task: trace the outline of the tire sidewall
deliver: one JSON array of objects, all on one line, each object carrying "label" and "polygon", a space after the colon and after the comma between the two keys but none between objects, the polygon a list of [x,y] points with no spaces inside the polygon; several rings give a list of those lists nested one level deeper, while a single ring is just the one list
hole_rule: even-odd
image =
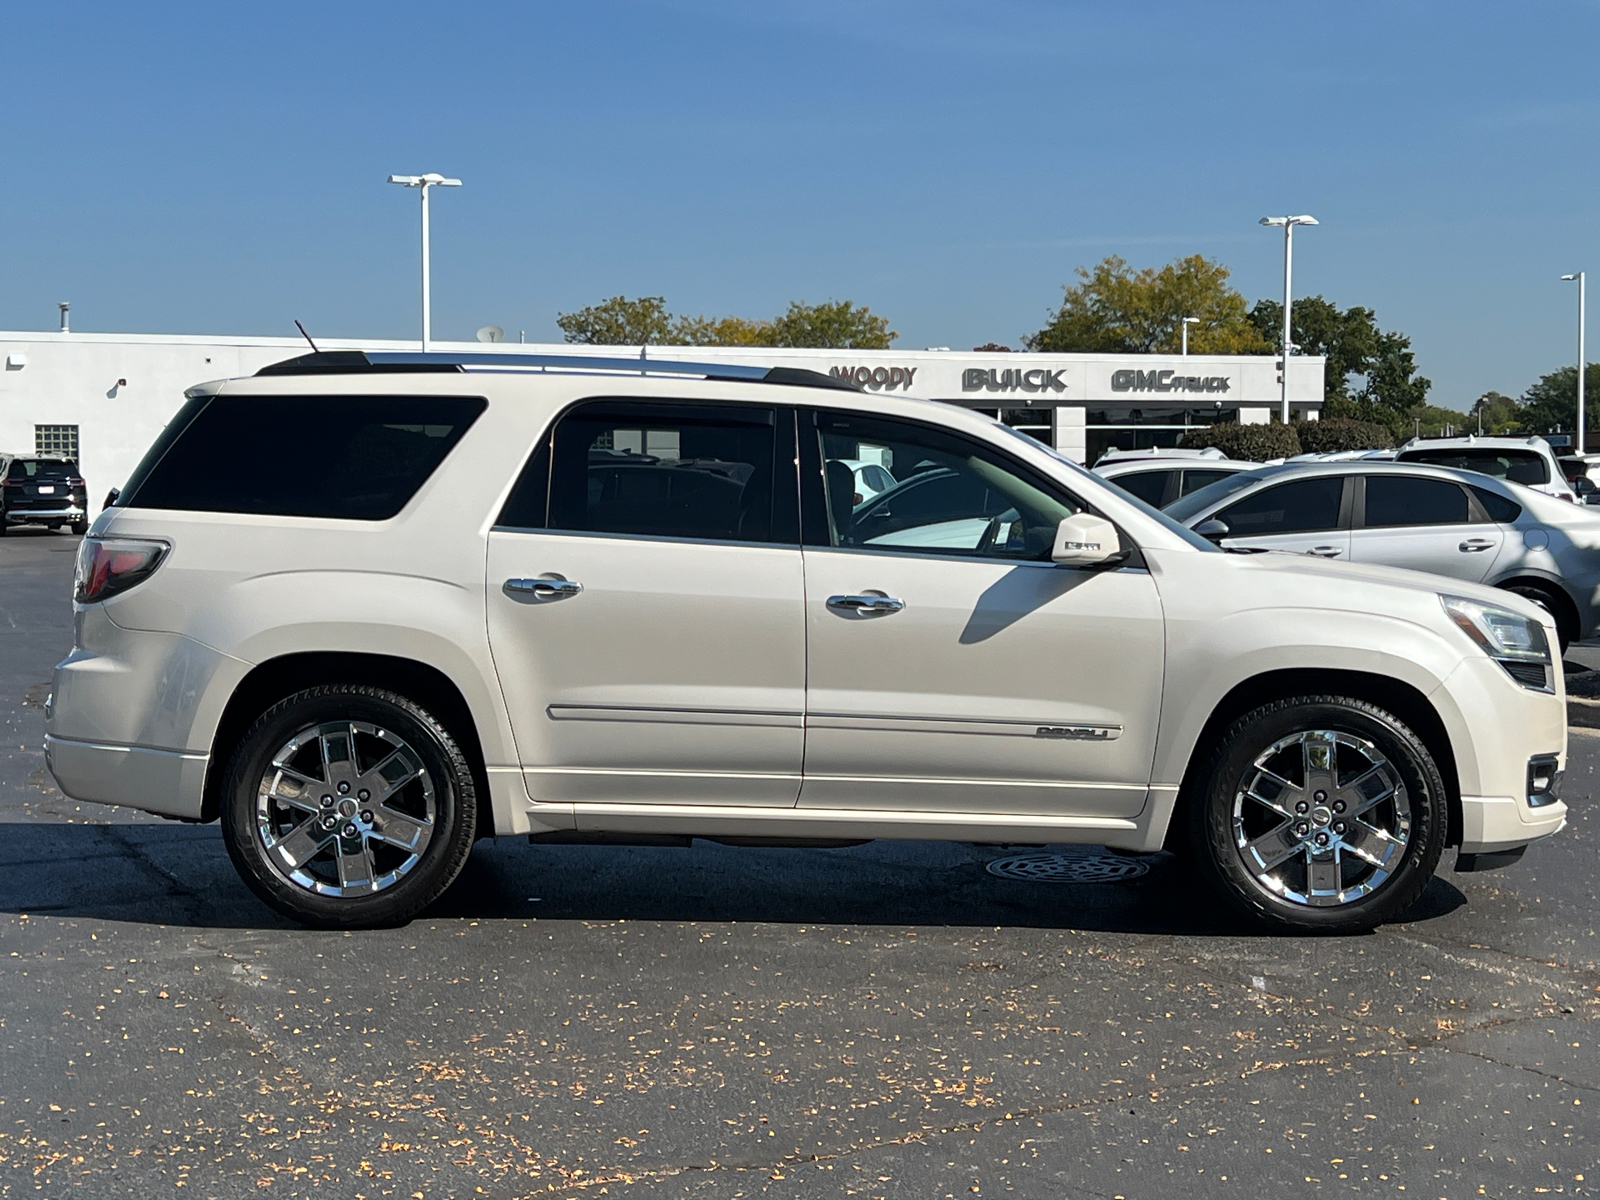
[{"label": "tire sidewall", "polygon": [[[245,733],[233,755],[224,782],[220,814],[226,846],[237,869],[251,889],[275,910],[301,923],[325,928],[358,928],[402,923],[435,899],[453,882],[471,848],[475,827],[476,801],[470,769],[454,740],[431,715],[404,697],[365,686],[331,686],[304,691],[273,706]],[[419,862],[401,879],[374,895],[355,897],[320,896],[286,879],[271,865],[255,828],[258,787],[273,755],[295,735],[315,724],[361,720],[392,731],[418,752],[432,778],[435,792],[435,831]]]},{"label": "tire sidewall", "polygon": [[[1447,831],[1447,800],[1438,768],[1418,737],[1391,714],[1365,702],[1322,696],[1280,702],[1248,713],[1230,728],[1216,756],[1204,793],[1192,810],[1191,838],[1204,871],[1226,896],[1251,916],[1285,931],[1338,933],[1361,932],[1389,919],[1412,904],[1435,873]],[[1397,770],[1406,787],[1411,808],[1411,838],[1399,868],[1372,894],[1347,904],[1324,908],[1306,906],[1272,896],[1256,883],[1237,852],[1233,831],[1233,805],[1245,773],[1267,747],[1287,737],[1316,728],[1345,733],[1372,742]]]}]

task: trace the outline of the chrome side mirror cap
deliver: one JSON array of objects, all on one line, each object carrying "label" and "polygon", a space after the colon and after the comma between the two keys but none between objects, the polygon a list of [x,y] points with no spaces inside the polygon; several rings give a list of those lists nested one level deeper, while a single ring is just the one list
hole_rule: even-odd
[{"label": "chrome side mirror cap", "polygon": [[1080,513],[1061,520],[1056,531],[1051,557],[1058,564],[1082,567],[1103,564],[1126,557],[1121,548],[1120,536],[1114,523],[1106,518],[1086,513]]}]

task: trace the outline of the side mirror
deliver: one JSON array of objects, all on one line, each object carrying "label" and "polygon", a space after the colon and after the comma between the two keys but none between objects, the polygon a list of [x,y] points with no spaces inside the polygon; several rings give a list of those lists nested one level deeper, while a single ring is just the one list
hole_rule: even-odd
[{"label": "side mirror", "polygon": [[1119,561],[1127,556],[1121,550],[1120,537],[1114,524],[1106,518],[1084,513],[1062,519],[1058,526],[1052,549],[1051,559],[1058,564],[1081,567],[1106,564],[1114,560]]},{"label": "side mirror", "polygon": [[120,496],[120,488],[112,488],[109,492],[102,507],[102,511],[112,506]]},{"label": "side mirror", "polygon": [[1230,529],[1226,522],[1215,518],[1211,518],[1194,527],[1193,532],[1206,539],[1214,542],[1218,542],[1229,535]]}]

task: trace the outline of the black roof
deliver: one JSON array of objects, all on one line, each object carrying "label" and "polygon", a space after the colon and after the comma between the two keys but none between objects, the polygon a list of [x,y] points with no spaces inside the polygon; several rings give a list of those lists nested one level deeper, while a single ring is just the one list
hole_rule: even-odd
[{"label": "black roof", "polygon": [[318,351],[262,367],[256,376],[297,376],[331,374],[398,373],[508,373],[551,372],[689,376],[720,381],[742,381],[794,386],[860,391],[858,385],[824,373],[798,368],[684,362],[647,358],[547,354],[336,351]]}]

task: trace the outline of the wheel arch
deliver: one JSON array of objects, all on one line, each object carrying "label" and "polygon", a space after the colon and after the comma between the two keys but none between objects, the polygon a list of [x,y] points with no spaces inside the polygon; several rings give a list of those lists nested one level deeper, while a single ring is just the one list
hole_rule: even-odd
[{"label": "wheel arch", "polygon": [[1463,826],[1461,792],[1454,750],[1444,722],[1430,700],[1416,687],[1391,677],[1354,670],[1312,668],[1275,670],[1255,675],[1236,684],[1214,707],[1192,748],[1164,839],[1164,849],[1182,850],[1183,814],[1203,785],[1202,772],[1219,737],[1234,720],[1259,706],[1298,695],[1340,695],[1374,704],[1398,717],[1421,739],[1433,757],[1445,784],[1449,823],[1446,846],[1459,844]]},{"label": "wheel arch", "polygon": [[281,656],[258,664],[234,687],[216,728],[204,784],[200,820],[208,822],[219,818],[222,784],[235,746],[257,717],[275,703],[310,686],[347,683],[381,687],[401,693],[430,711],[454,736],[471,766],[477,799],[479,837],[493,835],[495,826],[484,756],[474,716],[460,688],[438,668],[404,657],[352,652],[304,652]]},{"label": "wheel arch", "polygon": [[1581,620],[1578,608],[1572,597],[1561,583],[1544,575],[1520,571],[1495,582],[1494,586],[1501,590],[1512,590],[1518,587],[1533,588],[1551,597],[1559,610],[1556,614],[1558,630],[1570,642],[1580,640],[1582,635]]}]

